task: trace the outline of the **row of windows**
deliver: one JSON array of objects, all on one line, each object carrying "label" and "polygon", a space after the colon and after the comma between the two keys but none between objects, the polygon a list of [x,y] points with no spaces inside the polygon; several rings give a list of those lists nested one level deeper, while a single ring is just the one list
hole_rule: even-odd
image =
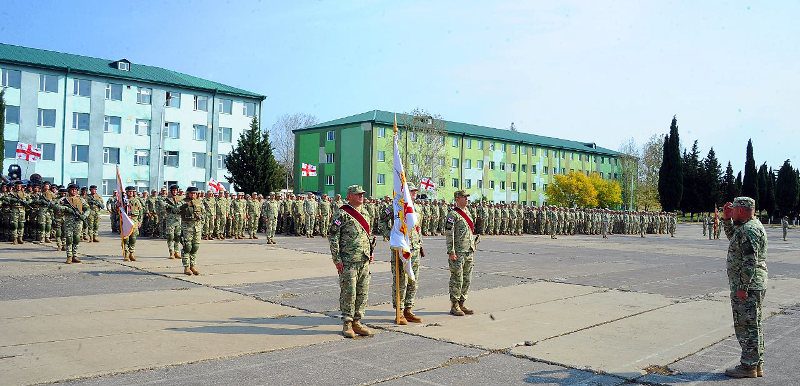
[{"label": "row of windows", "polygon": [[[100,194],[106,196],[113,195],[117,187],[117,179],[103,179],[100,188]],[[134,185],[139,193],[150,191],[149,181],[145,180],[135,180]],[[71,178],[69,183],[74,183],[80,186],[88,186],[88,178]],[[206,183],[201,181],[192,181],[190,185],[202,190],[206,190]],[[226,190],[230,191],[230,184],[226,182],[219,182],[224,186]],[[174,184],[178,184],[178,181],[166,181],[164,186],[168,186]],[[52,182],[52,177],[49,181]]]},{"label": "row of windows", "polygon": [[[0,78],[3,87],[20,89],[21,85],[21,72],[17,70],[1,69]],[[40,74],[39,79],[39,92],[55,93],[59,92],[59,75]],[[72,95],[82,97],[91,97],[91,80],[74,78],[72,82],[73,86]],[[122,101],[123,95],[123,84],[107,83],[105,89],[105,100],[111,100]],[[136,103],[150,105],[152,101],[152,88],[137,86]],[[165,107],[181,108],[181,93],[167,90]],[[222,114],[233,114],[233,99],[217,98],[217,111]],[[208,111],[208,96],[194,95],[194,110],[201,111]],[[243,102],[241,114],[252,118],[255,114],[256,102]]]}]

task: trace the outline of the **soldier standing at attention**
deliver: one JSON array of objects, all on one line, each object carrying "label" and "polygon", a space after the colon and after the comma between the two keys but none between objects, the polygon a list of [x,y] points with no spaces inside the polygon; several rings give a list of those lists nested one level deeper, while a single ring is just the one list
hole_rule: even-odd
[{"label": "soldier standing at attention", "polygon": [[314,230],[314,226],[317,214],[317,203],[315,197],[313,193],[307,193],[307,199],[303,203],[303,211],[305,222],[305,233],[307,238],[313,238]]},{"label": "soldier standing at attention", "polygon": [[762,304],[765,294],[768,273],[766,264],[767,252],[767,241],[764,227],[755,217],[755,201],[748,197],[736,197],[733,202],[725,204],[722,217],[726,235],[730,241],[727,258],[727,271],[729,282],[735,334],[742,349],[740,364],[725,371],[726,375],[735,378],[755,378],[763,375],[764,343],[762,324]]},{"label": "soldier standing at attention", "polygon": [[67,264],[74,263],[81,263],[77,256],[78,247],[81,240],[82,229],[84,220],[87,215],[88,208],[84,205],[84,201],[78,196],[78,187],[75,183],[68,186],[68,196],[63,198],[59,203],[65,214],[64,227],[66,242]]},{"label": "soldier standing at attention", "polygon": [[137,189],[133,186],[128,186],[125,191],[128,202],[126,209],[126,213],[133,223],[133,232],[125,239],[125,243],[123,257],[123,261],[136,261],[135,254],[135,247],[138,237],[145,206],[141,199],[137,195]]},{"label": "soldier standing at attention", "polygon": [[788,218],[787,216],[783,216],[782,220],[781,221],[782,233],[783,237],[783,241],[786,241],[787,234],[789,225]]},{"label": "soldier standing at attention", "polygon": [[195,268],[196,264],[196,256],[199,249],[199,245],[202,234],[204,203],[197,198],[198,189],[193,186],[186,189],[187,196],[178,207],[178,211],[181,219],[181,236],[183,244],[183,250],[182,261],[185,275],[199,275],[199,271]]},{"label": "soldier standing at attention", "polygon": [[[397,261],[393,256],[391,259],[391,266],[392,278],[396,269],[399,269],[400,276],[399,280],[400,284],[400,292],[399,297],[402,303],[403,311],[403,315],[399,322],[403,326],[406,322],[421,323],[422,319],[415,315],[412,311],[414,304],[416,292],[418,288],[419,274],[419,264],[422,253],[422,239],[419,225],[409,230],[410,252],[410,259],[413,272],[416,280],[411,282],[403,266],[397,267]],[[408,188],[412,202],[415,202],[418,189],[409,183]],[[396,282],[392,279],[392,298],[393,308],[397,308],[396,301]],[[421,214],[417,213],[417,225],[420,224]]]},{"label": "soldier standing at attention", "polygon": [[278,201],[276,201],[276,197],[275,193],[271,193],[267,201],[263,205],[264,209],[263,212],[266,219],[266,234],[267,244],[276,244],[274,237],[276,232],[278,219],[279,205]]},{"label": "soldier standing at attention", "polygon": [[467,297],[471,279],[471,274],[474,262],[474,253],[476,249],[474,224],[472,219],[466,211],[469,195],[465,190],[459,190],[454,193],[455,206],[446,217],[445,235],[450,271],[449,292],[451,304],[450,313],[455,316],[473,315],[474,311],[466,307],[464,303]]},{"label": "soldier standing at attention", "polygon": [[89,242],[99,242],[98,234],[99,228],[99,213],[105,206],[102,197],[97,192],[97,186],[92,184],[89,188],[88,200],[90,212],[88,222],[89,228],[88,232],[89,234]]},{"label": "soldier standing at attention", "polygon": [[318,210],[320,235],[325,238],[329,237],[328,236],[328,231],[330,223],[331,215],[331,204],[330,199],[327,194],[323,194],[318,206]]},{"label": "soldier standing at attention", "polygon": [[354,338],[356,334],[363,336],[371,336],[373,332],[360,323],[367,304],[370,279],[370,270],[369,265],[374,259],[369,215],[363,207],[365,190],[359,185],[350,185],[347,190],[347,204],[342,205],[335,217],[330,228],[329,242],[333,261],[339,274],[340,294],[340,308],[343,320],[343,326],[342,335],[348,338]]},{"label": "soldier standing at attention", "polygon": [[169,253],[169,259],[179,259],[181,257],[178,251],[178,244],[181,237],[181,219],[178,208],[181,203],[178,194],[178,185],[171,185],[169,188],[169,196],[164,200],[165,218],[165,229],[166,237]]},{"label": "soldier standing at attention", "polygon": [[23,189],[23,185],[21,181],[15,181],[13,191],[4,197],[7,204],[10,208],[10,212],[11,234],[12,244],[24,244],[23,238],[25,226],[26,208],[30,206],[28,197]]}]

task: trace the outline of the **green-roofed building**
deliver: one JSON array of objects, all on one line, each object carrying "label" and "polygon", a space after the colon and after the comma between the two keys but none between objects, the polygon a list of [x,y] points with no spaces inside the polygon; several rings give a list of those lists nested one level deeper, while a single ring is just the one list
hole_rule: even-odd
[{"label": "green-roofed building", "polygon": [[[10,164],[19,163],[26,177],[35,172],[47,180],[60,184],[98,185],[102,194],[109,195],[116,188],[115,166],[119,166],[124,185],[135,185],[139,190],[154,189],[174,183],[184,187],[193,185],[204,190],[210,178],[224,182],[225,169],[224,158],[231,150],[240,133],[248,128],[253,117],[259,117],[264,95],[167,69],[141,64],[124,59],[104,59],[5,44],[0,44],[0,82],[5,91],[6,111],[4,169]],[[14,159],[17,143],[29,144],[42,150],[41,159],[37,163]]]},{"label": "green-roofed building", "polygon": [[[621,176],[619,153],[591,143],[554,138],[527,133],[449,121],[442,121],[438,145],[445,149],[436,155],[438,160],[422,160],[420,154],[414,154],[415,143],[424,139],[412,132],[405,133],[402,122],[409,122],[410,117],[397,113],[401,149],[412,149],[401,154],[408,176],[414,175],[411,171],[420,162],[439,162],[436,175],[427,176],[436,186],[435,191],[419,191],[429,197],[451,200],[456,190],[463,189],[470,193],[473,200],[482,199],[497,202],[519,202],[528,205],[541,205],[547,202],[545,191],[547,185],[552,183],[554,175],[578,172],[589,174],[595,173],[606,179],[620,180]],[[344,195],[347,185],[361,184],[371,197],[391,196],[393,187],[393,128],[395,113],[375,110],[295,130],[295,190]],[[316,176],[303,176],[302,164],[316,166]],[[419,186],[420,180],[408,181]]]}]

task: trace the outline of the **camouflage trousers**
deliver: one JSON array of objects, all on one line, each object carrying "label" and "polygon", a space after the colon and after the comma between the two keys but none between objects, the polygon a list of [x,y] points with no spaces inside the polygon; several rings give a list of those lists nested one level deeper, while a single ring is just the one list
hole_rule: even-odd
[{"label": "camouflage trousers", "polygon": [[344,321],[360,320],[364,315],[365,309],[367,304],[370,280],[371,275],[368,261],[358,262],[344,263],[343,272],[339,275],[340,293],[340,310]]},{"label": "camouflage trousers", "polygon": [[10,215],[10,222],[11,234],[12,238],[22,238],[24,233],[25,227],[25,208],[20,206],[21,207],[12,207]]},{"label": "camouflage trousers", "polygon": [[455,261],[448,259],[450,271],[449,292],[451,302],[458,302],[465,301],[467,297],[471,281],[471,277],[474,261],[474,255],[473,251],[468,253],[456,253],[457,257]]},{"label": "camouflage trousers", "polygon": [[315,223],[316,218],[312,215],[306,215],[305,218],[305,225],[304,229],[307,236],[313,236]]},{"label": "camouflage trousers", "polygon": [[179,250],[178,247],[181,237],[181,222],[174,220],[166,220],[166,237],[168,248],[170,255]]},{"label": "camouflage trousers", "polygon": [[750,290],[746,299],[742,301],[736,297],[735,292],[731,292],[731,302],[735,333],[742,349],[741,360],[742,364],[751,366],[755,366],[764,362],[764,342],[762,324],[762,304],[766,291],[764,290]]},{"label": "camouflage trousers", "polygon": [[259,220],[260,216],[256,214],[251,213],[249,216],[248,222],[247,235],[251,237],[255,237],[257,233],[258,229]]},{"label": "camouflage trousers", "polygon": [[277,229],[277,218],[271,218],[267,217],[266,220],[265,231],[267,240],[273,240],[274,237]]},{"label": "camouflage trousers", "polygon": [[60,250],[61,247],[66,245],[65,233],[64,228],[64,224],[65,222],[63,217],[56,217],[53,222],[54,236],[57,246]]},{"label": "camouflage trousers", "polygon": [[130,253],[134,253],[136,244],[140,231],[139,227],[141,223],[137,220],[133,220],[133,230],[131,234],[125,239],[124,244],[124,250]]},{"label": "camouflage trousers", "polygon": [[87,221],[88,227],[88,235],[91,237],[98,235],[99,227],[99,209],[94,209],[89,212]]},{"label": "camouflage trousers", "polygon": [[225,237],[225,229],[228,216],[228,212],[218,212],[217,219],[215,223],[215,237]]},{"label": "camouflage trousers", "polygon": [[199,249],[199,246],[202,235],[202,222],[185,221],[181,223],[181,240],[183,245],[182,262],[183,266],[186,267],[194,266],[196,261],[196,256]]},{"label": "camouflage trousers", "polygon": [[319,221],[319,232],[322,237],[328,237],[329,228],[331,220],[330,218],[326,216]]},{"label": "camouflage trousers", "polygon": [[[412,271],[417,280],[411,281],[404,268],[401,256],[401,266],[399,271],[400,297],[403,308],[409,308],[413,307],[418,286],[419,274],[419,267],[420,253],[419,249],[411,250],[411,261]],[[397,264],[396,260],[392,255],[391,260],[391,269],[392,291],[391,296],[393,308],[396,308],[396,286],[395,271],[397,268],[396,264]]]},{"label": "camouflage trousers", "polygon": [[66,246],[66,254],[68,258],[76,256],[81,237],[83,230],[83,221],[79,219],[67,217],[64,221],[64,235]]}]

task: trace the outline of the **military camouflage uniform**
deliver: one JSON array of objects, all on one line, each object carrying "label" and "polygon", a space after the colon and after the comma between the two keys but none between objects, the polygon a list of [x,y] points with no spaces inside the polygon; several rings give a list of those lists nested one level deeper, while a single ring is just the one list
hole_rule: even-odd
[{"label": "military camouflage uniform", "polygon": [[[339,275],[340,293],[340,308],[342,317],[346,322],[359,320],[363,317],[368,299],[369,286],[371,273],[369,267],[371,252],[370,242],[371,236],[354,217],[341,209],[334,218],[330,228],[329,240],[332,257],[334,264],[343,263],[343,272]],[[357,210],[368,223],[372,220],[363,206]]]},{"label": "military camouflage uniform", "polygon": [[451,302],[457,302],[462,303],[467,299],[471,278],[471,274],[474,262],[474,253],[476,248],[473,231],[470,228],[466,220],[459,214],[454,209],[449,212],[445,220],[445,235],[447,251],[447,255],[455,254],[457,257],[455,261],[448,259],[450,270],[449,293]]}]

